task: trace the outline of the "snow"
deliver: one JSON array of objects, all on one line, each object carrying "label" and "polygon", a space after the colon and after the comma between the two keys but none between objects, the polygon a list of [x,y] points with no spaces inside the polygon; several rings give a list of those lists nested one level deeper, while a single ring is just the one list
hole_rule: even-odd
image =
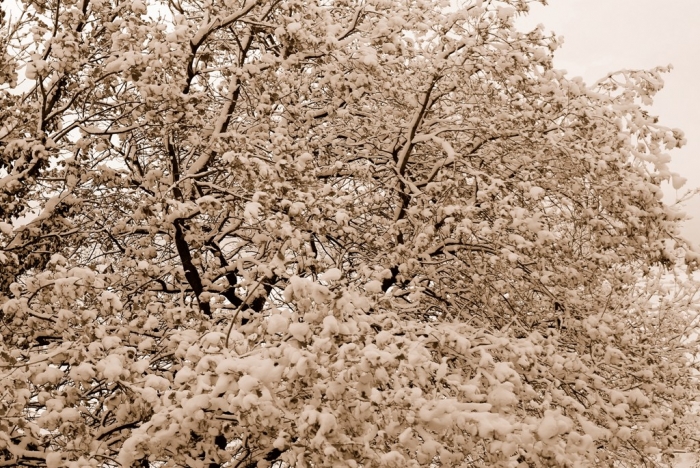
[{"label": "snow", "polygon": [[96,374],[94,369],[92,365],[87,362],[83,362],[76,366],[71,367],[69,373],[69,377],[76,382],[89,382]]},{"label": "snow", "polygon": [[327,412],[323,412],[318,415],[318,421],[319,427],[317,435],[324,435],[330,432],[335,429],[337,424],[335,416],[332,414]]},{"label": "snow", "polygon": [[340,269],[336,268],[332,268],[328,270],[318,276],[321,281],[337,281],[342,278],[342,273]]},{"label": "snow", "polygon": [[102,338],[102,341],[103,349],[108,350],[112,349],[116,347],[121,343],[121,339],[117,336],[106,336]]},{"label": "snow", "polygon": [[339,333],[339,324],[337,320],[334,316],[330,315],[323,318],[323,329],[320,336],[330,336],[335,335]]},{"label": "snow", "polygon": [[121,356],[112,354],[107,356],[103,359],[98,362],[96,366],[97,371],[104,377],[112,381],[120,380],[123,371],[125,372],[121,358]]},{"label": "snow", "polygon": [[249,393],[255,388],[256,388],[259,382],[258,379],[250,375],[243,375],[238,381],[239,392],[245,394]]},{"label": "snow", "polygon": [[671,179],[672,185],[675,190],[679,190],[684,186],[687,181],[687,179],[679,175],[679,174],[674,173],[671,175]]},{"label": "snow", "polygon": [[365,284],[364,288],[367,293],[374,294],[382,292],[382,284],[380,281],[376,280],[372,280]]},{"label": "snow", "polygon": [[517,373],[511,366],[511,364],[504,362],[499,362],[494,365],[493,375],[501,382],[510,381],[516,383],[520,382],[520,379]]},{"label": "snow", "polygon": [[210,403],[211,396],[208,394],[200,394],[193,397],[182,401],[182,407],[186,414],[190,414],[194,413],[199,410],[208,408]]},{"label": "snow", "polygon": [[101,295],[101,299],[102,303],[105,308],[111,308],[117,311],[121,310],[123,306],[118,296],[114,293],[110,291],[104,291]]},{"label": "snow", "polygon": [[281,314],[273,314],[268,318],[267,323],[267,332],[271,334],[286,333],[289,323],[289,319]]},{"label": "snow", "polygon": [[77,408],[71,407],[66,407],[61,410],[61,419],[66,422],[77,422],[80,418],[80,413]]},{"label": "snow", "polygon": [[601,427],[590,421],[582,415],[577,415],[577,418],[580,425],[585,434],[589,435],[591,437],[595,440],[601,440],[599,439],[607,440],[611,436],[611,432],[607,429]]},{"label": "snow", "polygon": [[537,434],[541,440],[547,440],[552,438],[559,434],[559,426],[556,417],[548,413],[542,420],[539,425],[537,430]]},{"label": "snow", "polygon": [[250,202],[245,205],[244,214],[245,219],[249,221],[249,222],[257,220],[262,206],[259,202]]},{"label": "snow", "polygon": [[509,407],[518,404],[519,400],[513,392],[513,386],[510,382],[503,384],[498,384],[491,389],[487,397],[487,402],[497,408]]},{"label": "snow", "polygon": [[185,366],[180,369],[176,374],[174,378],[174,382],[176,385],[180,385],[193,379],[196,379],[197,375],[191,367]]},{"label": "snow", "polygon": [[305,341],[307,336],[310,331],[308,324],[304,323],[292,323],[288,328],[289,333],[298,341]]},{"label": "snow", "polygon": [[286,28],[288,33],[293,34],[297,32],[302,29],[302,25],[297,22],[293,22],[288,24]]},{"label": "snow", "polygon": [[475,412],[471,413],[467,413],[465,416],[477,423],[477,429],[479,437],[490,439],[494,433],[501,437],[505,437],[513,432],[513,425],[504,417],[498,414],[489,412]]},{"label": "snow", "polygon": [[540,199],[545,192],[544,188],[534,186],[532,186],[529,192],[530,196],[534,199]]},{"label": "snow", "polygon": [[53,384],[57,384],[62,380],[64,376],[64,372],[56,367],[52,366],[48,366],[44,371],[39,373],[35,375],[32,381],[35,385],[43,385],[48,383]]},{"label": "snow", "polygon": [[196,200],[196,204],[200,206],[201,208],[206,209],[217,210],[221,210],[223,206],[219,200],[212,196],[209,195],[201,197]]},{"label": "snow", "polygon": [[164,378],[154,374],[149,374],[146,378],[144,382],[144,386],[147,387],[152,388],[159,391],[167,391],[170,387],[170,381]]}]

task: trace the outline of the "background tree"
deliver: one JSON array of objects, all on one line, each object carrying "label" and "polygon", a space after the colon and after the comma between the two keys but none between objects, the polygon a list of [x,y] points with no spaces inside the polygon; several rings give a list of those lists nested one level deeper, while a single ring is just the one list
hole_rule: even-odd
[{"label": "background tree", "polygon": [[528,10],[525,1],[428,2],[401,0],[330,1],[262,0],[169,1],[52,0],[23,2],[24,17],[5,25],[0,121],[0,303],[2,307],[0,355],[0,460],[6,465],[49,466],[309,466],[634,466],[662,462],[689,441],[681,421],[696,393],[687,356],[694,294],[681,283],[671,296],[656,276],[679,265],[695,268],[695,255],[676,233],[681,214],[661,202],[661,181],[683,182],[667,169],[667,151],[684,143],[681,131],[664,128],[640,106],[662,87],[661,69],[613,73],[591,88],[551,67],[557,41],[540,30],[516,31],[512,19]]}]

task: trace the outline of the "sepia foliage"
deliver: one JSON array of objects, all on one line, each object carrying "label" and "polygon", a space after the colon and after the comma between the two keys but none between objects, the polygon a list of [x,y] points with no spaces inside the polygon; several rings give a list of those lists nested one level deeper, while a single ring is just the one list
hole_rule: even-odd
[{"label": "sepia foliage", "polygon": [[661,182],[682,186],[683,178],[669,171],[667,151],[684,144],[682,132],[664,127],[643,107],[662,86],[661,69],[613,73],[591,86],[552,67],[552,54],[560,42],[541,28],[523,32],[513,22],[528,10],[527,1],[310,0],[23,0],[22,13],[3,16],[0,82],[0,466],[83,467],[441,467],[646,466],[666,463],[696,437],[684,420],[697,393],[690,362],[695,289],[677,272],[696,269],[696,254],[677,233],[682,214],[662,202]]}]

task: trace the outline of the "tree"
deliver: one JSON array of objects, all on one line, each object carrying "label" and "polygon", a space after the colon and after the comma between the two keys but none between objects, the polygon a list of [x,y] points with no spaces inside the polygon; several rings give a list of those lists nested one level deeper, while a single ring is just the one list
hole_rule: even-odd
[{"label": "tree", "polygon": [[613,73],[591,88],[553,68],[551,58],[559,42],[539,29],[518,32],[512,20],[529,9],[524,0],[449,2],[396,0],[180,0],[176,1],[40,0],[24,2],[23,17],[5,16],[0,119],[0,305],[2,309],[0,355],[0,459],[5,466],[240,467],[271,466],[636,466],[662,463],[691,440],[681,421],[696,393],[688,354],[694,295],[677,282],[678,296],[668,296],[658,275],[681,266],[694,270],[697,256],[678,234],[679,211],[661,202],[661,182],[683,183],[668,170],[666,150],[683,145],[682,132],[663,127],[643,107],[662,86],[661,69]]}]

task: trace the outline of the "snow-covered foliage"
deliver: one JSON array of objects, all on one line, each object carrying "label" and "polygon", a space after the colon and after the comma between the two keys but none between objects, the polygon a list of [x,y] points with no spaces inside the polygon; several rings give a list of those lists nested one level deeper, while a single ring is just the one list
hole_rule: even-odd
[{"label": "snow-covered foliage", "polygon": [[682,183],[681,177],[668,171],[666,151],[683,144],[682,132],[662,127],[643,107],[662,86],[661,69],[613,73],[591,88],[551,67],[557,40],[539,29],[519,33],[512,21],[528,9],[525,1],[311,0],[39,0],[23,2],[24,16],[3,26],[0,82],[0,465],[59,467],[268,467],[434,467],[637,466],[664,463],[696,437],[685,418],[696,394],[689,357],[694,291],[679,282],[668,292],[656,272],[680,265],[695,269],[695,255],[676,234],[680,213],[662,203],[660,182]]}]

